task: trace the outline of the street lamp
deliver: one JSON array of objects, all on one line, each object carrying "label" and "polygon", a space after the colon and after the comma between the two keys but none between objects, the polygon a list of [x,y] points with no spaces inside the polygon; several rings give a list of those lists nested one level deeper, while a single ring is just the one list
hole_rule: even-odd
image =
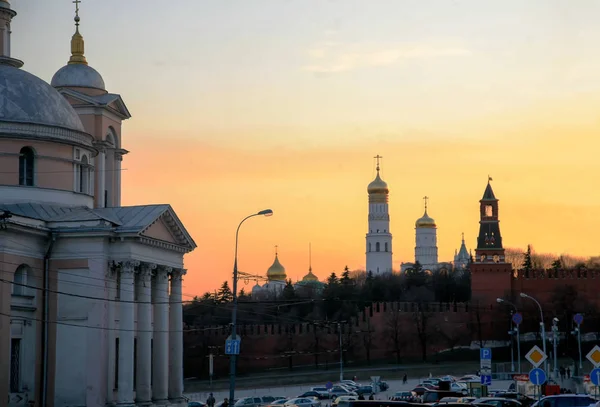
[{"label": "street lamp", "polygon": [[[535,302],[539,309],[540,313],[541,323],[540,321],[542,339],[543,343],[543,351],[547,356],[546,345],[546,340],[545,327],[542,307],[541,306],[539,302],[534,298],[526,294],[521,292],[520,295],[521,298],[527,298]],[[547,359],[544,363],[544,369],[547,373],[548,372],[547,365]]]},{"label": "street lamp", "polygon": [[553,317],[553,324],[552,328],[553,332],[553,338],[554,366],[554,376],[556,380],[558,377],[558,370],[557,355],[558,333],[558,325],[559,319],[555,317],[554,319]]},{"label": "street lamp", "polygon": [[[239,231],[242,224],[248,219],[255,216],[269,216],[273,215],[273,211],[270,209],[266,209],[245,217],[239,224],[236,231],[233,276],[233,304],[231,328],[231,339],[236,341],[237,337],[236,331],[237,319],[237,289],[238,273],[237,264],[238,242]],[[235,392],[236,364],[237,355],[234,354],[230,356],[230,388],[229,397],[230,403],[233,403]]]},{"label": "street lamp", "polygon": [[[520,333],[519,324],[515,324],[517,328],[513,329],[513,324],[514,322],[511,317],[511,332],[510,330],[511,338],[511,361],[515,360],[514,359],[513,350],[513,336],[516,331],[517,338],[517,355],[518,373],[521,373],[521,364],[520,341]],[[516,305],[509,301],[501,298],[497,298],[497,302],[501,304],[503,303],[513,307],[515,314],[519,312],[517,308]],[[513,373],[515,370],[514,361],[511,366]]]}]

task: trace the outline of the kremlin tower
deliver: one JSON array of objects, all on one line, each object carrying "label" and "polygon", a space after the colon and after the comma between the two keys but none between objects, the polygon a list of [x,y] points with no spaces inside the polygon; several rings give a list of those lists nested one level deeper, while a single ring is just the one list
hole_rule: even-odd
[{"label": "kremlin tower", "polygon": [[389,192],[387,184],[380,176],[380,170],[379,159],[383,157],[376,155],[377,164],[376,169],[377,173],[375,178],[368,186],[369,213],[368,218],[368,232],[366,235],[366,271],[371,272],[375,275],[379,275],[392,272],[392,235],[389,228],[390,221],[388,204]]}]

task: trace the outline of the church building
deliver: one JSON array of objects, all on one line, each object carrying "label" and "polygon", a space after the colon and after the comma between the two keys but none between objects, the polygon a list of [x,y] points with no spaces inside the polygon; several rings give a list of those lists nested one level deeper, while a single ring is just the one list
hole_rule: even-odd
[{"label": "church building", "polygon": [[169,204],[121,206],[121,164],[128,152],[121,126],[131,115],[120,95],[109,92],[101,75],[88,64],[84,52],[84,40],[79,31],[79,8],[76,0],[75,32],[71,41],[71,55],[67,64],[56,72],[50,84],[22,69],[23,62],[11,56],[12,19],[17,15],[7,0],[0,0],[0,188],[0,353],[0,403],[4,406],[26,406],[60,407],[73,406],[103,407],[112,405],[187,406],[183,397],[182,278],[186,274],[182,259],[197,246]]},{"label": "church building", "polygon": [[389,225],[390,225],[389,207],[388,203],[389,197],[389,189],[387,184],[380,176],[380,169],[379,160],[381,157],[377,154],[376,176],[374,180],[369,184],[367,189],[368,195],[368,232],[366,235],[366,271],[378,275],[392,273],[393,264],[392,259],[392,236]]}]

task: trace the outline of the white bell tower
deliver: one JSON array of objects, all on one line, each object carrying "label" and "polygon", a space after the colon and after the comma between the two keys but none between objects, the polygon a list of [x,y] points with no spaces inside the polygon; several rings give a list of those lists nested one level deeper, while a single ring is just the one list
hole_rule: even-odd
[{"label": "white bell tower", "polygon": [[392,272],[392,235],[389,227],[390,221],[388,204],[389,192],[387,184],[380,177],[380,168],[379,161],[382,157],[378,155],[374,158],[378,161],[376,167],[377,173],[376,177],[368,186],[369,207],[368,224],[368,232],[366,235],[366,271],[371,272],[375,275],[379,275]]}]

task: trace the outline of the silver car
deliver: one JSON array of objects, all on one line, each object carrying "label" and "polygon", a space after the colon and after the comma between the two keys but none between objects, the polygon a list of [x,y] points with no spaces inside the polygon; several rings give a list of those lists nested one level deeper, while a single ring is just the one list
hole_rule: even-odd
[{"label": "silver car", "polygon": [[293,398],[288,400],[284,405],[285,406],[289,406],[294,405],[300,407],[321,407],[321,403],[320,401],[313,398],[301,397],[299,398]]}]

